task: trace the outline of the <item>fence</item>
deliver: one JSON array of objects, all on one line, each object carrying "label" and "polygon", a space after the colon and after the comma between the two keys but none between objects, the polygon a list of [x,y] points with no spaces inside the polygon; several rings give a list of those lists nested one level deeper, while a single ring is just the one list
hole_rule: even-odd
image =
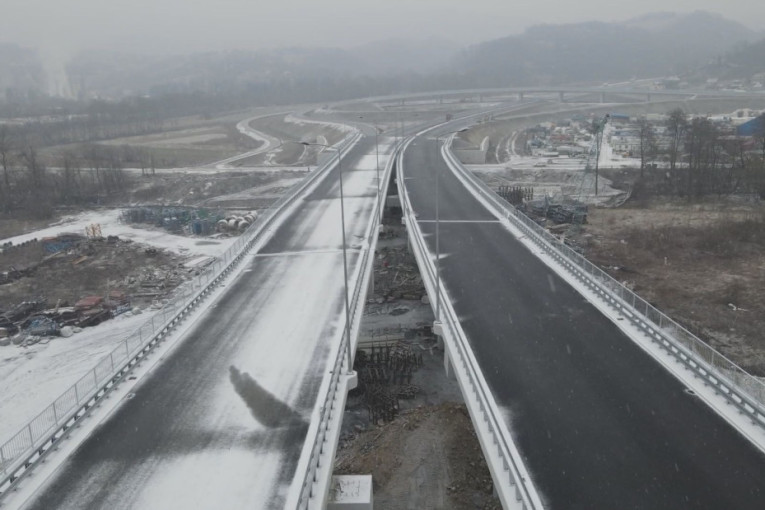
[{"label": "fence", "polygon": [[[0,497],[37,461],[99,400],[147,353],[211,292],[235,267],[258,240],[280,211],[331,168],[334,158],[273,205],[268,212],[260,216],[250,228],[204,273],[180,287],[169,301],[145,323],[121,342],[91,370],[0,447]],[[349,150],[360,137],[358,133],[346,138],[340,148],[341,152]]]}]

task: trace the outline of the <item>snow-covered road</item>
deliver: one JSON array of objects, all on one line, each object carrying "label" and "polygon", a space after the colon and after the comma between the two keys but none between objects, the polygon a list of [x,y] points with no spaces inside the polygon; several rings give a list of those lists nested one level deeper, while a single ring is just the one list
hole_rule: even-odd
[{"label": "snow-covered road", "polygon": [[[343,318],[343,282],[338,175],[337,168],[307,196],[300,200],[262,248],[245,260],[244,269],[225,294],[212,304],[185,338],[166,357],[63,466],[27,508],[281,508],[293,483],[309,422],[317,404],[318,393],[341,339]],[[362,139],[343,160],[349,274],[355,274],[377,194],[373,139]],[[380,162],[383,169],[390,146],[382,144]]]}]

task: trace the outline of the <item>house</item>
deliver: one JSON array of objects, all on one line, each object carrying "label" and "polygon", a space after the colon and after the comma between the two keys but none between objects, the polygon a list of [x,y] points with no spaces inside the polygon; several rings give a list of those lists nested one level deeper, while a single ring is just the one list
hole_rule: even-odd
[{"label": "house", "polygon": [[760,136],[765,135],[765,114],[763,114],[737,126],[736,133],[739,136]]}]

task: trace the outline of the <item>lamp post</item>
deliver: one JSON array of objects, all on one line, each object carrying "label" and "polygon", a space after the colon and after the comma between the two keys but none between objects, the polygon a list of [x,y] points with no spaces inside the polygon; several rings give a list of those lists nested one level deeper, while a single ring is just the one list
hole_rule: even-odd
[{"label": "lamp post", "polygon": [[[376,123],[373,124],[375,131],[376,162],[377,191],[378,195],[378,222],[380,229],[382,226],[382,212],[383,208],[382,203],[382,196],[381,192],[382,190],[380,178],[379,157],[378,129]],[[359,116],[360,121],[364,119],[363,116]]]},{"label": "lamp post", "polygon": [[[436,277],[437,281],[436,300],[436,314],[433,329],[434,334],[440,337],[442,336],[442,325],[440,313],[441,303],[441,293],[440,289],[441,285],[440,276],[440,214],[439,207],[440,187],[439,172],[436,165]],[[436,136],[436,161],[438,159],[440,140],[443,137],[449,136],[467,131],[469,128],[463,128],[459,130]]]},{"label": "lamp post", "polygon": [[306,146],[318,146],[336,152],[338,161],[341,214],[342,244],[343,263],[344,275],[344,285],[346,320],[347,361],[347,369],[349,374],[353,371],[352,358],[351,331],[351,320],[349,304],[348,279],[347,258],[345,224],[343,185],[341,161],[341,153],[339,149],[328,145],[315,143],[303,142],[296,142]]}]

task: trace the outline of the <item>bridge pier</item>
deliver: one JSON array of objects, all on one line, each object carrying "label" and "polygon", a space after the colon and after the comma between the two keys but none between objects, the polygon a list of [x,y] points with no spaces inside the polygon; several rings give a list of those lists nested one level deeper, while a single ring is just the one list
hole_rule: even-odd
[{"label": "bridge pier", "polygon": [[605,92],[601,92],[600,95],[600,103],[605,103]]},{"label": "bridge pier", "polygon": [[448,347],[443,338],[443,324],[437,318],[433,323],[433,333],[436,337],[437,341],[437,348],[442,348],[444,353],[444,368],[447,378],[451,377],[455,377],[453,366]]},{"label": "bridge pier", "polygon": [[565,102],[564,99],[564,93],[565,92],[561,91],[557,94],[559,95],[559,101],[561,102]]},{"label": "bridge pier", "polygon": [[455,376],[454,371],[452,361],[445,343],[444,344],[444,367],[445,373],[447,378],[456,378],[456,374]]},{"label": "bridge pier", "polygon": [[517,97],[518,97],[518,101],[523,101],[524,99],[524,93],[522,92],[518,92]]}]

